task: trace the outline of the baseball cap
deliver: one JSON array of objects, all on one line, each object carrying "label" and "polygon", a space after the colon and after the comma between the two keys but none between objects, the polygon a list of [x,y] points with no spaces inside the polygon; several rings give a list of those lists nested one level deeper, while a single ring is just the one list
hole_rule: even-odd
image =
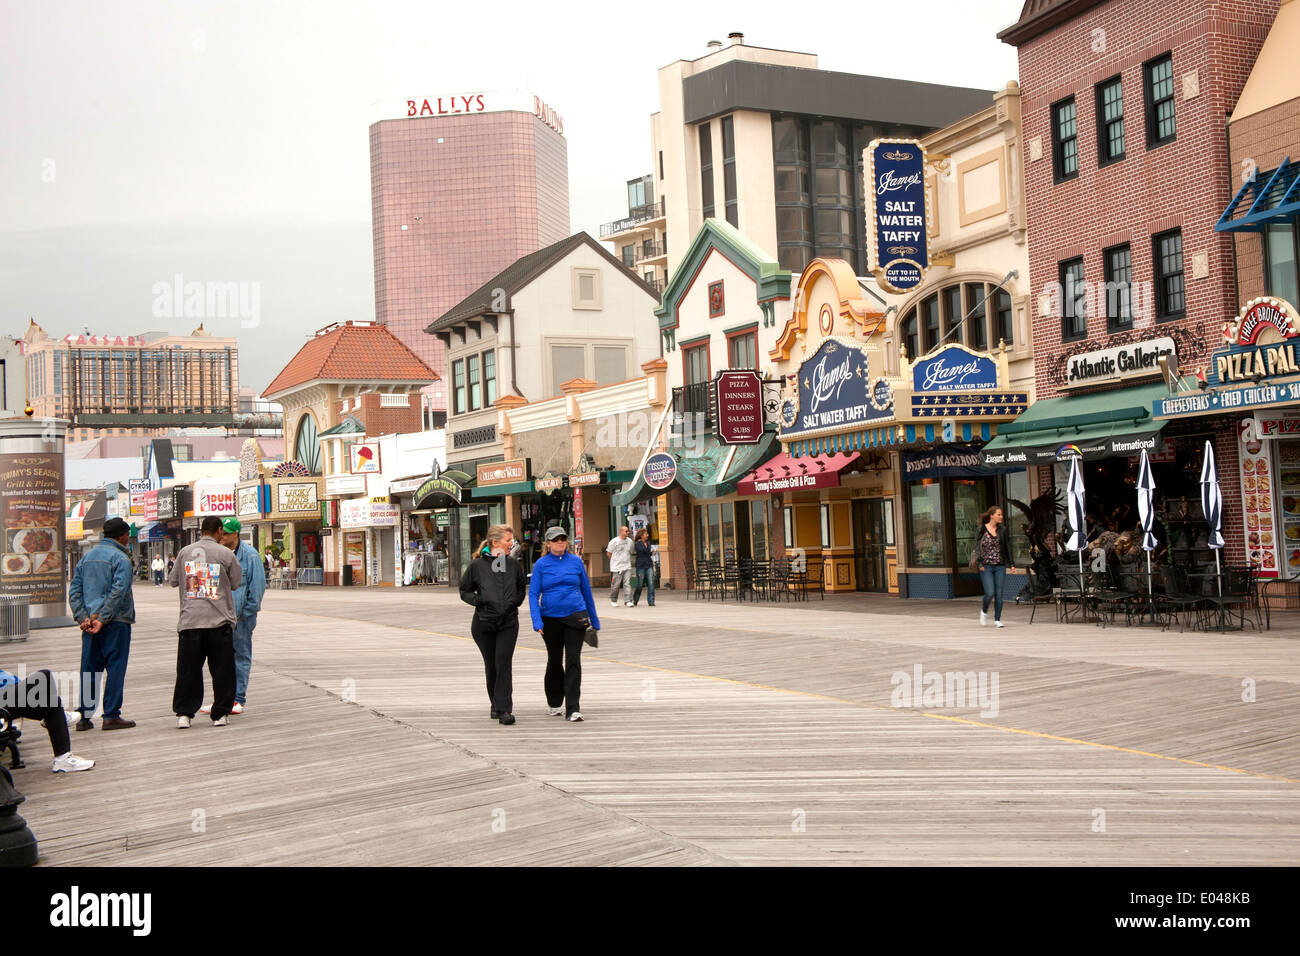
[{"label": "baseball cap", "polygon": [[560,526],[552,526],[545,531],[545,541],[551,541],[568,537],[566,529]]},{"label": "baseball cap", "polygon": [[223,518],[222,525],[223,530],[228,534],[238,534],[242,528],[240,521],[234,517]]},{"label": "baseball cap", "polygon": [[124,520],[119,517],[112,517],[107,520],[103,526],[102,535],[106,538],[117,539],[124,535],[129,535],[130,531],[130,526]]}]

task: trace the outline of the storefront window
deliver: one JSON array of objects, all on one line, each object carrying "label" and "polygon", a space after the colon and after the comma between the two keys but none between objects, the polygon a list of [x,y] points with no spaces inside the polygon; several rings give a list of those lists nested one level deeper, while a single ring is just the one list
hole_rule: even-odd
[{"label": "storefront window", "polygon": [[720,505],[721,525],[721,540],[718,545],[718,549],[727,563],[733,563],[736,559],[735,522],[735,510],[733,502],[725,502]]},{"label": "storefront window", "polygon": [[[1293,218],[1289,223],[1270,223],[1265,226],[1265,244],[1267,264],[1267,284],[1270,294],[1294,304],[1300,296],[1300,273],[1297,269],[1297,220]],[[56,365],[56,389],[57,385],[57,369]]]},{"label": "storefront window", "polygon": [[820,505],[820,547],[825,548],[830,548],[830,526],[829,505],[824,503]]},{"label": "storefront window", "polygon": [[784,546],[787,550],[793,546],[792,521],[792,510],[788,507],[782,508],[783,518]]},{"label": "storefront window", "polygon": [[769,502],[765,500],[750,502],[752,556],[755,560],[764,561],[769,559],[768,540],[769,536],[768,521],[768,514]]},{"label": "storefront window", "polygon": [[1005,475],[1005,492],[1002,503],[1004,510],[1004,522],[1011,534],[1010,541],[1013,563],[1019,567],[1024,567],[1030,563],[1029,541],[1024,529],[1027,520],[1017,507],[1010,504],[1010,499],[1016,499],[1028,505],[1032,498],[1032,494],[1029,488],[1028,472],[1020,471]]},{"label": "storefront window", "polygon": [[937,479],[928,479],[907,485],[907,491],[911,533],[910,552],[910,564],[915,567],[944,567],[946,563],[943,544],[943,517],[942,482]]},{"label": "storefront window", "polygon": [[990,504],[988,482],[984,479],[966,479],[954,478],[952,484],[953,520],[955,535],[955,552],[958,562],[964,564],[973,550],[980,523],[981,516]]},{"label": "storefront window", "polygon": [[705,560],[707,555],[708,530],[707,525],[707,510],[705,506],[698,506],[695,510],[696,515],[695,540],[695,556],[697,561]]},{"label": "storefront window", "polygon": [[721,532],[721,507],[717,504],[707,505],[708,521],[708,534],[707,557],[711,560],[720,560],[722,556],[720,544]]}]

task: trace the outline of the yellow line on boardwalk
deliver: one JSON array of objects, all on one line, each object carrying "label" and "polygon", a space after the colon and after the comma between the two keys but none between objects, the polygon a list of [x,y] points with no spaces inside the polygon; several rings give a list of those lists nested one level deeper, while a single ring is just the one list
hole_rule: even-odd
[{"label": "yellow line on boardwalk", "polygon": [[[584,654],[584,659],[597,661],[684,677],[804,697],[885,711],[907,713],[924,717],[1025,736],[1159,759],[1201,768],[1219,770],[1273,781],[1300,784],[1300,779],[1248,770],[1083,739],[1006,726],[973,719],[838,697],[819,693],[685,671],[652,665]],[[395,624],[385,626],[454,639],[463,642],[472,642],[472,638],[424,628]],[[524,647],[525,650],[544,653],[546,648]],[[328,616],[299,612],[287,612],[316,617]]]}]

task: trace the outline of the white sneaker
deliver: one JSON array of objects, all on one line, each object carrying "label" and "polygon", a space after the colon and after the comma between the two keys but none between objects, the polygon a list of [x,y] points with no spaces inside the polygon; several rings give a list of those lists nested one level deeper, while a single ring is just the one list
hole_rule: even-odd
[{"label": "white sneaker", "polygon": [[582,722],[584,718],[580,711],[575,711],[567,717],[567,720],[571,722]]},{"label": "white sneaker", "polygon": [[548,707],[548,715],[553,716],[559,716],[563,715],[564,711],[563,705],[559,707]]},{"label": "white sneaker", "polygon": [[980,619],[980,626],[986,626],[987,622],[987,612],[981,610]]},{"label": "white sneaker", "polygon": [[213,706],[213,704],[209,703],[201,707],[199,712],[205,715],[210,714]]},{"label": "white sneaker", "polygon": [[235,702],[232,707],[230,713],[236,715],[242,714],[244,711],[244,705],[239,703],[240,702]]},{"label": "white sneaker", "polygon": [[191,727],[191,718],[184,715],[179,715],[177,719],[177,729],[187,729]]},{"label": "white sneaker", "polygon": [[1005,625],[1000,621],[995,621],[995,626],[998,628],[1003,628]]},{"label": "white sneaker", "polygon": [[630,607],[634,606],[632,601],[626,601],[624,606]]},{"label": "white sneaker", "polygon": [[69,752],[53,759],[52,771],[56,773],[63,772],[76,772],[89,770],[95,765],[95,761],[78,757]]},{"label": "white sneaker", "polygon": [[228,725],[227,717],[223,716],[223,717],[216,720],[212,721],[212,726],[217,727],[223,727]]},{"label": "white sneaker", "polygon": [[611,600],[610,605],[611,603],[611,607],[615,607],[619,606],[617,600]]},{"label": "white sneaker", "polygon": [[[75,711],[65,711],[64,712],[67,725],[72,726],[80,720],[80,713]],[[46,720],[40,721],[40,726],[44,728],[48,727]]]}]

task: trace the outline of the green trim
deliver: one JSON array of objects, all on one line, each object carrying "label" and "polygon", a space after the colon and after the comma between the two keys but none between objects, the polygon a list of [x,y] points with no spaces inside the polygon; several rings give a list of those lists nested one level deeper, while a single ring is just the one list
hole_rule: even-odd
[{"label": "green trim", "polygon": [[631,481],[636,477],[636,470],[612,470],[606,474],[606,484],[625,483]]},{"label": "green trim", "polygon": [[477,498],[530,493],[534,491],[534,483],[531,479],[525,481],[490,485],[470,488],[471,497]]},{"label": "green trim", "polygon": [[678,308],[708,254],[716,249],[756,283],[756,301],[761,305],[766,300],[790,297],[792,273],[770,259],[767,253],[724,220],[709,217],[704,223],[677,267],[663,294],[662,303],[655,311],[661,330],[676,328],[679,323]]},{"label": "green trim", "polygon": [[744,331],[757,330],[761,324],[757,320],[753,320],[741,325],[723,329],[724,336],[727,336]]},{"label": "green trim", "polygon": [[712,334],[706,333],[705,334],[680,342],[677,348],[683,349],[697,346],[709,342]]}]

